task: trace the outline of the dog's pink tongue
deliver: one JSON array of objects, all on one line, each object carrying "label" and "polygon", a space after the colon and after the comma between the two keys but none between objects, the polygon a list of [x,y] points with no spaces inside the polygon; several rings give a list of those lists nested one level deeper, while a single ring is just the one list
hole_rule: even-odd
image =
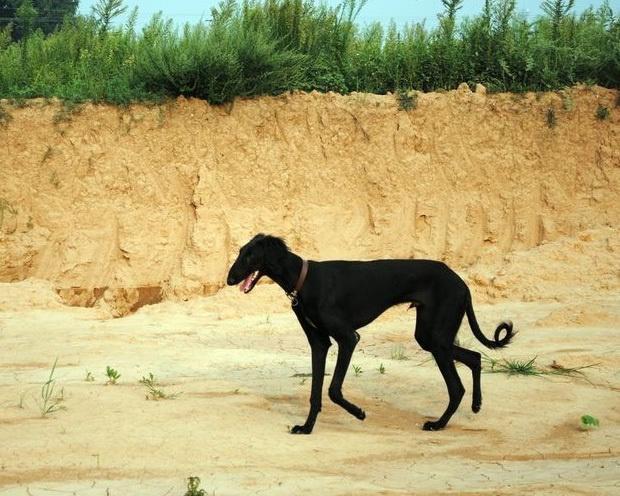
[{"label": "dog's pink tongue", "polygon": [[240,284],[239,289],[241,292],[245,292],[250,286],[252,281],[252,278],[253,274],[251,274]]}]

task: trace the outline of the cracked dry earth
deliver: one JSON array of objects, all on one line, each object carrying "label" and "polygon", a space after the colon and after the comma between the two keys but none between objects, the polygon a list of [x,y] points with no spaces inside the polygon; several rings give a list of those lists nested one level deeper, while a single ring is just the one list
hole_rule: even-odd
[{"label": "cracked dry earth", "polygon": [[[2,284],[0,323],[0,495],[183,495],[188,476],[199,476],[208,495],[272,494],[389,495],[422,494],[504,494],[611,495],[620,492],[620,417],[617,327],[620,305],[616,294],[593,294],[581,300],[578,313],[571,303],[506,302],[476,305],[479,321],[487,334],[501,318],[512,318],[520,331],[511,347],[490,356],[536,360],[541,367],[556,362],[568,368],[596,364],[585,370],[586,377],[518,377],[487,373],[483,375],[483,409],[475,416],[469,409],[470,376],[467,370],[459,368],[468,392],[446,431],[422,432],[422,423],[443,411],[448,394],[435,364],[411,341],[415,312],[402,307],[393,309],[362,331],[362,339],[352,362],[363,371],[357,376],[350,370],[344,393],[367,410],[367,420],[360,422],[326,400],[312,436],[292,436],[286,430],[306,417],[308,403],[310,362],[307,342],[287,306],[287,300],[274,285],[262,284],[248,297],[230,289],[211,297],[142,307],[136,314],[122,319],[103,319],[100,308],[66,308],[44,282]],[[57,356],[56,391],[62,390],[62,409],[41,419],[38,403],[40,391]],[[174,399],[146,400],[146,388],[137,381],[151,372],[161,383],[161,389]],[[578,425],[582,414],[594,415],[602,422],[597,430],[582,432]],[[462,344],[481,350],[465,323],[459,334]],[[117,385],[105,385],[106,365],[122,373]],[[335,357],[331,349],[326,373],[332,373]],[[84,380],[88,371],[95,381]]]}]

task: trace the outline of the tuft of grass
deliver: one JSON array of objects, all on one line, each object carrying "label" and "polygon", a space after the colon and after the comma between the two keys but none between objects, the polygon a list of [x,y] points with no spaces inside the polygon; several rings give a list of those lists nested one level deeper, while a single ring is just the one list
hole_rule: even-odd
[{"label": "tuft of grass", "polygon": [[40,163],[43,164],[52,157],[53,153],[53,149],[52,147],[48,145],[45,152],[44,153]]},{"label": "tuft of grass", "polygon": [[599,104],[595,114],[598,120],[607,120],[610,115],[610,111],[608,107],[603,106]]},{"label": "tuft of grass", "polygon": [[152,373],[149,373],[148,377],[143,377],[139,382],[144,385],[147,389],[146,399],[158,400],[163,399],[172,399],[176,398],[179,394],[168,394],[163,391],[160,387],[161,386],[157,381],[155,377]]},{"label": "tuft of grass", "polygon": [[201,481],[199,477],[193,476],[189,476],[187,484],[187,490],[184,496],[206,496],[206,490],[200,489],[200,485]]},{"label": "tuft of grass", "polygon": [[84,380],[87,382],[94,382],[95,380],[94,376],[93,375],[90,371],[87,370],[86,373]]},{"label": "tuft of grass", "polygon": [[355,376],[358,377],[363,373],[362,367],[354,364],[352,366]]},{"label": "tuft of grass", "polygon": [[401,344],[397,344],[392,348],[391,353],[391,359],[396,360],[407,360],[409,359],[405,352],[405,347]]},{"label": "tuft of grass", "polygon": [[379,370],[379,373],[383,375],[384,373],[385,375],[386,370],[383,364],[384,363],[381,363],[378,370]]},{"label": "tuft of grass", "polygon": [[6,110],[4,108],[1,104],[0,107],[0,126],[6,126],[11,122],[13,118],[11,114]]},{"label": "tuft of grass", "polygon": [[409,111],[417,108],[418,102],[418,93],[415,91],[406,91],[408,92],[397,91],[396,96],[399,110],[405,111]]},{"label": "tuft of grass", "polygon": [[62,123],[70,122],[75,114],[79,113],[80,109],[77,103],[67,100],[63,100],[61,107],[54,115],[52,120],[54,125],[58,125]]},{"label": "tuft of grass", "polygon": [[546,112],[546,118],[547,126],[552,129],[556,127],[557,123],[557,120],[555,110],[552,108],[548,108]]},{"label": "tuft of grass", "polygon": [[0,228],[2,228],[4,217],[4,215],[5,211],[13,215],[17,215],[17,210],[11,206],[7,200],[3,198],[0,198]]},{"label": "tuft of grass", "polygon": [[19,109],[28,107],[28,99],[20,96],[18,97],[9,99],[11,105],[16,108]]},{"label": "tuft of grass", "polygon": [[50,184],[55,187],[53,188],[59,189],[60,187],[60,180],[56,171],[55,170],[51,172],[50,177]]},{"label": "tuft of grass", "polygon": [[542,374],[535,364],[536,357],[535,357],[528,361],[512,360],[505,359],[501,360],[497,360],[483,353],[482,360],[484,366],[483,371],[491,373],[505,373],[509,375],[542,375]]},{"label": "tuft of grass", "polygon": [[54,374],[58,359],[56,358],[47,381],[42,385],[41,390],[40,399],[38,403],[40,411],[42,417],[45,417],[50,414],[65,408],[65,407],[59,404],[64,400],[64,387],[61,391],[61,395],[55,395],[56,379],[54,378]]},{"label": "tuft of grass", "polygon": [[106,384],[112,385],[116,384],[121,375],[118,371],[114,369],[109,366],[106,366],[106,375],[108,379],[108,380]]},{"label": "tuft of grass", "polygon": [[571,96],[571,95],[565,92],[563,92],[561,96],[562,96],[562,106],[565,111],[572,111],[574,108],[574,101]]},{"label": "tuft of grass", "polygon": [[584,369],[592,367],[598,364],[591,364],[584,366],[571,368],[563,366],[554,361],[549,367],[543,368],[539,367],[535,362],[537,357],[528,360],[506,359],[498,360],[482,353],[483,371],[490,373],[504,373],[508,375],[543,376],[544,375],[556,375],[585,378]]}]

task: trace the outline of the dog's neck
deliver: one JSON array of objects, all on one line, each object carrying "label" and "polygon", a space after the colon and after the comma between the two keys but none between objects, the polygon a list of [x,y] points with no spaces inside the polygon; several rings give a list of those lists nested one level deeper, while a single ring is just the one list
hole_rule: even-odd
[{"label": "dog's neck", "polygon": [[264,273],[280,286],[287,294],[293,291],[300,275],[303,262],[302,258],[291,252],[287,252],[286,256],[279,262],[277,266],[267,268]]}]

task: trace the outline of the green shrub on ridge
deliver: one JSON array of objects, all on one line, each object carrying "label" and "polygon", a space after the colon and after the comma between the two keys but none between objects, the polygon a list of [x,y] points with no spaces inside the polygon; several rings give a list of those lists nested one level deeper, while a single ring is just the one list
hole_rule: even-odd
[{"label": "green shrub on ridge", "polygon": [[[271,95],[291,90],[383,93],[395,91],[453,89],[463,82],[484,84],[490,91],[541,91],[558,89],[581,81],[616,88],[620,86],[620,18],[607,1],[597,10],[590,8],[578,15],[573,12],[573,0],[549,0],[542,2],[543,14],[532,21],[516,11],[516,0],[486,0],[481,14],[460,20],[458,13],[462,0],[443,0],[444,8],[437,27],[429,28],[423,24],[382,26],[379,22],[361,28],[355,21],[366,0],[344,0],[338,7],[330,7],[311,0],[226,0],[212,10],[211,19],[179,28],[158,13],[140,33],[135,32],[136,10],[125,25],[116,27],[100,14],[68,17],[57,30],[47,35],[37,29],[18,41],[12,41],[10,25],[0,29],[0,98],[58,97],[70,101],[102,101],[123,104],[135,101],[153,101],[180,95],[198,97],[217,104],[242,96]],[[114,1],[117,8],[122,8],[122,1],[100,0],[104,3]]]}]

